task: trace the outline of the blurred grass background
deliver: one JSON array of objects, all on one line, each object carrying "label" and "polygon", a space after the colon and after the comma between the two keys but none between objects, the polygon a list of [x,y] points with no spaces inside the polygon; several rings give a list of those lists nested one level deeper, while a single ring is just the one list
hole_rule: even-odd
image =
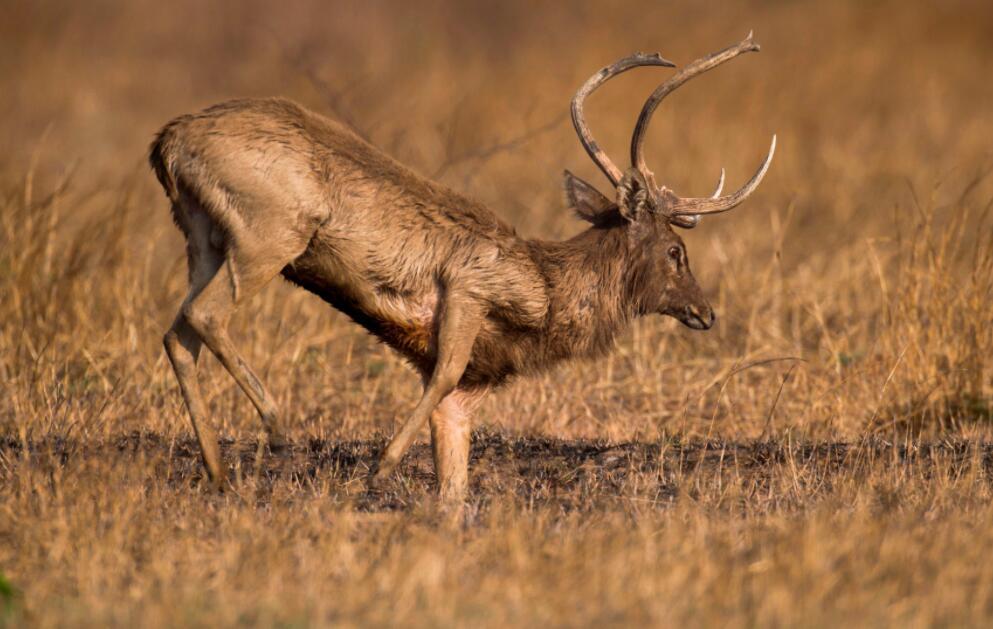
[{"label": "blurred grass background", "polygon": [[[769,440],[779,443],[880,439],[912,445],[936,441],[988,442],[993,414],[993,176],[993,6],[986,2],[637,2],[503,3],[2,1],[0,7],[0,435],[11,448],[59,439],[93,443],[140,431],[175,440],[191,433],[160,339],[186,291],[184,246],[144,155],[154,132],[169,119],[231,97],[281,95],[343,120],[401,161],[485,202],[527,237],[564,238],[584,228],[563,205],[560,174],[565,167],[604,186],[575,137],[566,113],[572,93],[596,69],[635,50],[657,51],[681,65],[742,39],[752,28],[762,48],[684,86],[660,108],[648,138],[648,158],[659,179],[685,195],[709,192],[722,166],[735,188],[753,171],[776,132],[780,143],[770,174],[747,204],[684,234],[694,270],[718,312],[718,326],[698,334],[660,317],[637,322],[605,361],[573,364],[498,391],[478,411],[477,425],[512,434],[611,440]],[[67,463],[36,452],[35,458],[0,455],[0,566],[23,593],[24,617],[49,626],[93,618],[124,624],[331,622],[352,616],[383,624],[419,616],[441,624],[606,621],[826,624],[844,621],[979,624],[993,613],[990,564],[973,560],[989,533],[989,479],[980,456],[963,476],[886,467],[838,477],[778,460],[761,480],[660,471],[637,482],[668,482],[679,488],[675,510],[632,502],[619,513],[570,514],[528,503],[499,506],[465,544],[436,533],[415,515],[380,528],[329,499],[327,483],[277,488],[264,507],[234,496],[212,499],[162,478],[155,464]],[[276,281],[236,317],[232,337],[275,394],[295,439],[361,439],[388,434],[417,398],[418,379],[395,357],[314,297]],[[642,101],[670,71],[644,69],[621,76],[590,100],[587,110],[595,135],[620,164]],[[251,440],[259,429],[254,410],[209,355],[201,375],[216,423],[225,437]]]},{"label": "blurred grass background", "polygon": [[[718,327],[698,335],[660,318],[639,322],[608,361],[566,367],[539,381],[516,384],[480,413],[482,423],[565,436],[650,437],[661,430],[754,438],[766,428],[845,436],[882,426],[933,429],[989,423],[991,333],[989,264],[993,85],[985,72],[993,58],[993,13],[985,3],[643,3],[495,4],[291,3],[6,2],[0,30],[6,48],[0,67],[3,200],[3,372],[9,388],[1,418],[20,432],[62,418],[103,434],[136,429],[187,430],[159,341],[186,289],[182,242],[143,157],[151,136],[165,120],[227,98],[279,94],[345,120],[378,145],[417,169],[481,199],[528,237],[563,238],[583,228],[562,204],[561,172],[565,167],[604,184],[575,138],[566,114],[571,93],[597,68],[633,50],[657,50],[681,64],[736,41],[753,29],[764,48],[685,86],[663,106],[649,135],[649,160],[660,179],[684,194],[703,194],[723,166],[738,186],[761,158],[773,131],[781,143],[771,174],[749,204],[685,234],[695,270],[719,313]],[[390,429],[394,414],[409,407],[417,382],[397,360],[311,296],[274,285],[240,315],[235,338],[268,380],[294,425],[304,432],[361,434]],[[669,72],[648,69],[620,77],[590,102],[593,131],[621,164],[642,99]],[[254,430],[255,420],[227,376],[209,367],[216,413],[225,433]],[[78,394],[106,410],[100,417],[52,410]],[[767,363],[740,371],[753,362],[786,356],[805,360]]]}]

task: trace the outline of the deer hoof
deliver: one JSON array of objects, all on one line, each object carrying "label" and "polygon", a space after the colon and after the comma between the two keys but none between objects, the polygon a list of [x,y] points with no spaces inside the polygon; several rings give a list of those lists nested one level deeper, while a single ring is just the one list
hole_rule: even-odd
[{"label": "deer hoof", "polygon": [[378,465],[372,469],[367,479],[367,489],[371,492],[381,492],[385,488],[392,473],[392,468],[385,468]]}]

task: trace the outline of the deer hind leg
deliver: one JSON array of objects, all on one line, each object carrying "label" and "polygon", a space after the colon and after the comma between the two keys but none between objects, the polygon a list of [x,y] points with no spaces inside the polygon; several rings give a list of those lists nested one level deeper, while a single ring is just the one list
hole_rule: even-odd
[{"label": "deer hind leg", "polygon": [[305,249],[307,241],[297,238],[283,237],[277,233],[266,233],[266,244],[255,246],[228,236],[223,263],[199,293],[184,305],[183,314],[189,325],[218,359],[251,401],[259,414],[268,437],[270,447],[277,448],[285,445],[278,413],[272,396],[235,347],[228,334],[228,325],[234,310],[257,292]]},{"label": "deer hind leg", "polygon": [[[432,415],[439,404],[455,390],[469,361],[473,344],[485,313],[483,307],[476,301],[460,293],[449,290],[446,294],[438,328],[437,353],[436,363],[419,402],[412,413],[386,447],[371,482],[375,485],[388,478],[399,463],[418,432]],[[449,457],[447,453],[443,456],[446,466],[456,465],[448,462],[459,458],[454,454]],[[450,490],[444,490],[452,497]],[[440,468],[435,472],[443,473]]]},{"label": "deer hind leg", "polygon": [[[200,337],[187,322],[182,307],[174,322],[165,335],[163,342],[181,390],[211,483],[219,487],[222,481],[221,461],[216,432],[209,422],[198,379],[197,366],[202,344]],[[188,243],[187,248],[190,288],[183,307],[197,296],[202,289],[223,263],[223,257],[220,252],[211,247],[209,240],[209,225],[204,216],[193,216],[188,218]]]}]

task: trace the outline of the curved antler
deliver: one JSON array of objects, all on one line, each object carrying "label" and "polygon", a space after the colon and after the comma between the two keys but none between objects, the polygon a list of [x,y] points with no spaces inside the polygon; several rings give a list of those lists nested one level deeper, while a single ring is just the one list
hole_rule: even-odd
[{"label": "curved antler", "polygon": [[694,61],[661,84],[647,99],[638,118],[631,142],[631,165],[638,169],[655,189],[655,195],[661,202],[662,209],[672,217],[675,225],[687,228],[696,226],[700,215],[727,211],[744,201],[755,189],[767,171],[774,153],[776,141],[775,135],[767,158],[755,175],[739,190],[729,195],[720,196],[724,179],[724,170],[717,191],[709,198],[680,198],[665,187],[656,185],[654,175],[648,167],[644,155],[644,140],[654,112],[665,97],[687,81],[745,52],[760,51],[760,46],[753,41],[753,34],[751,31],[744,40],[723,50]]},{"label": "curved antler", "polygon": [[585,98],[608,80],[632,68],[643,66],[652,66],[675,67],[674,63],[665,59],[658,53],[649,54],[641,53],[635,53],[603,68],[588,79],[579,89],[574,96],[571,103],[571,111],[573,124],[581,142],[587,153],[615,187],[621,181],[622,173],[595,141],[585,120],[583,109]]},{"label": "curved antler", "polygon": [[760,46],[753,41],[752,31],[744,40],[723,50],[709,55],[693,62],[662,83],[647,99],[638,118],[631,142],[631,164],[646,175],[650,173],[644,158],[643,145],[647,130],[655,110],[664,98],[673,91],[689,80],[745,52],[760,51]]}]

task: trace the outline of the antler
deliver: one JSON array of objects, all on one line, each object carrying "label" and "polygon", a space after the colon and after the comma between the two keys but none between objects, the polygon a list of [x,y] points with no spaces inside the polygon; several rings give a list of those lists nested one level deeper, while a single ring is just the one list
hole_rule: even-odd
[{"label": "antler", "polygon": [[585,98],[608,80],[632,68],[643,66],[652,66],[675,67],[674,63],[665,59],[659,54],[635,53],[603,68],[588,79],[579,89],[573,98],[571,104],[571,111],[574,127],[584,148],[592,159],[616,188],[622,177],[622,173],[595,141],[585,120],[583,109]]},{"label": "antler", "polygon": [[745,52],[760,51],[760,46],[754,42],[752,32],[739,43],[695,61],[684,68],[659,86],[649,97],[643,107],[632,136],[631,151],[632,165],[640,171],[651,186],[657,199],[661,201],[660,208],[673,218],[673,223],[681,227],[692,228],[698,223],[700,215],[728,211],[742,202],[755,190],[767,171],[775,151],[776,139],[774,134],[767,158],[752,178],[739,191],[720,197],[724,179],[723,169],[717,192],[709,198],[680,198],[667,188],[656,184],[654,174],[648,169],[643,150],[645,136],[652,117],[660,102],[669,94],[687,81]]}]

